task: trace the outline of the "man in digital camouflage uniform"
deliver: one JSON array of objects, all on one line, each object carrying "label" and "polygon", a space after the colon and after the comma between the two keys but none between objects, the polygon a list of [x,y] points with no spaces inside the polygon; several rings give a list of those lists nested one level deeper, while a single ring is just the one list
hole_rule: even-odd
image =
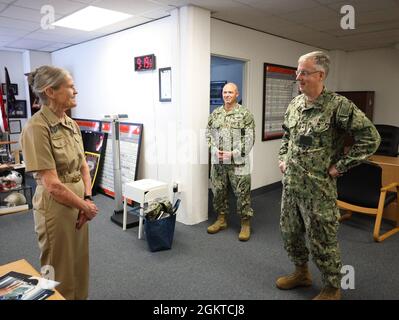
[{"label": "man in digital camouflage uniform", "polygon": [[239,95],[237,87],[234,83],[227,83],[223,89],[223,95],[224,105],[214,110],[212,114],[209,116],[207,130],[207,139],[211,152],[211,176],[212,190],[214,195],[213,202],[214,209],[218,215],[216,222],[207,228],[207,233],[214,234],[227,227],[226,216],[229,210],[228,205],[228,186],[229,180],[237,200],[237,212],[241,217],[241,229],[239,236],[239,241],[247,241],[250,237],[250,219],[253,215],[250,196],[251,186],[249,155],[254,143],[255,135],[254,131],[255,127],[254,118],[250,111],[236,102]]},{"label": "man in digital camouflage uniform", "polygon": [[[302,94],[293,99],[286,112],[283,125],[284,133],[279,154],[279,166],[283,176],[283,188],[280,226],[285,249],[297,268],[294,273],[277,279],[276,286],[281,289],[292,289],[299,286],[309,286],[313,283],[307,266],[309,250],[322,275],[323,289],[315,300],[337,300],[341,298],[341,261],[337,238],[339,211],[336,204],[337,193],[336,184],[336,177],[358,164],[374,153],[379,146],[380,138],[376,129],[369,119],[350,101],[344,97],[326,90],[324,82],[329,70],[330,59],[326,54],[318,51],[301,56],[298,61],[297,80]],[[347,154],[343,153],[343,142],[345,133],[353,136],[354,143]],[[306,247],[305,235],[310,249]]]}]

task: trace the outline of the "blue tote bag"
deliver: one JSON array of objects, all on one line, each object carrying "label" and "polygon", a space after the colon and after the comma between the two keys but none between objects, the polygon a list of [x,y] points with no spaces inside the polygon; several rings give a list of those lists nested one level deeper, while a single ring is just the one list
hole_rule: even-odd
[{"label": "blue tote bag", "polygon": [[174,207],[168,210],[166,206],[162,203],[159,204],[166,210],[161,211],[168,216],[162,218],[154,219],[150,219],[146,218],[144,226],[145,230],[146,238],[150,251],[153,252],[171,249],[173,241],[174,235],[175,226],[176,218],[176,212],[180,203],[180,198],[174,206]]}]

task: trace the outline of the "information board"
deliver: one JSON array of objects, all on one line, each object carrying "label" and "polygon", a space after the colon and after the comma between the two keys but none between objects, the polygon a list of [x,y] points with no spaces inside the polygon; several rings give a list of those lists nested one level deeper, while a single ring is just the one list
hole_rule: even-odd
[{"label": "information board", "polygon": [[262,136],[262,141],[281,138],[283,134],[282,123],[283,125],[284,115],[289,104],[294,97],[298,95],[298,86],[296,80],[296,68],[284,66],[265,63],[264,66],[264,78],[263,111]]},{"label": "information board", "polygon": [[[137,176],[139,157],[143,126],[142,124],[120,122],[120,129],[119,139],[120,143],[120,161],[122,180],[122,186],[126,183],[135,181]],[[107,138],[105,154],[103,167],[100,174],[99,181],[99,186],[102,191],[108,195],[114,196],[113,158],[112,134],[112,127],[110,122],[101,122],[101,131],[108,134]]]}]

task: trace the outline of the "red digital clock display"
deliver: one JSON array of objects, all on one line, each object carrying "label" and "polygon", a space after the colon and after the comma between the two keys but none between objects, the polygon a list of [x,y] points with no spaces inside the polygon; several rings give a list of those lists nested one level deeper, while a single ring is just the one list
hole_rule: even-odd
[{"label": "red digital clock display", "polygon": [[139,71],[152,70],[156,69],[155,59],[155,55],[153,54],[149,54],[151,55],[148,55],[137,57],[134,58],[135,64],[135,71]]}]

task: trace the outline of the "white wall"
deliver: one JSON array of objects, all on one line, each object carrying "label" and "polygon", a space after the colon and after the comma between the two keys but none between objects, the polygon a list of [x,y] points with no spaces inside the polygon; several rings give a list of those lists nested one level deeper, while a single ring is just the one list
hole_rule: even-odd
[{"label": "white wall", "polygon": [[[144,177],[166,181],[170,180],[170,170],[162,166],[157,166],[155,162],[161,162],[165,155],[161,153],[161,149],[167,129],[168,121],[173,121],[176,115],[176,107],[171,103],[160,103],[158,97],[158,70],[139,72],[134,72],[134,57],[153,53],[156,57],[156,68],[171,66],[171,35],[170,18],[166,18],[140,26],[52,53],[53,64],[65,68],[70,71],[73,76],[78,93],[76,109],[72,109],[72,116],[78,118],[96,119],[101,120],[104,114],[129,114],[129,122],[144,123],[143,139],[139,169],[139,179]],[[144,165],[144,159],[149,162]]]},{"label": "white wall", "polygon": [[[211,53],[227,57],[236,58],[248,61],[247,66],[247,79],[243,86],[247,88],[246,96],[247,107],[254,113],[256,128],[256,138],[253,156],[252,190],[281,180],[281,175],[278,169],[277,162],[277,157],[281,139],[266,141],[261,140],[262,123],[263,85],[263,64],[266,62],[296,67],[299,56],[305,53],[316,50],[317,48],[300,44],[263,33],[213,19],[211,19]],[[241,39],[238,46],[236,39]]]},{"label": "white wall", "polygon": [[354,91],[375,91],[374,115],[373,119],[375,124],[387,124],[399,126],[399,105],[397,92],[399,83],[399,50],[395,49],[386,48],[382,49],[366,50],[344,53],[344,58],[340,67],[339,81],[337,90]]}]

